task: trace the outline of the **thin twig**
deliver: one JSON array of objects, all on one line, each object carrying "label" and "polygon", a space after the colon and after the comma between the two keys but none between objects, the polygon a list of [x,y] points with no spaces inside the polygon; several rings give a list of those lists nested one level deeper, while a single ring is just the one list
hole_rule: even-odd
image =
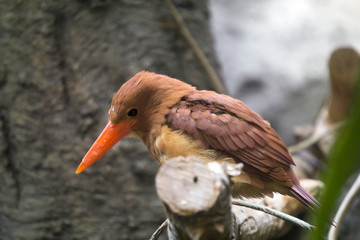
[{"label": "thin twig", "polygon": [[185,23],[181,15],[174,5],[171,0],[164,0],[171,12],[175,20],[179,27],[180,31],[185,39],[193,50],[195,54],[198,58],[200,62],[203,66],[208,75],[211,82],[215,90],[220,93],[226,93],[226,92],[225,88],[218,75],[214,69],[197,43],[192,36]]},{"label": "thin twig", "polygon": [[291,146],[288,148],[290,153],[298,152],[309,147],[317,142],[329,134],[339,129],[339,128],[343,126],[344,122],[339,122],[331,125],[329,127],[326,131],[321,132],[320,134],[312,135],[308,138],[296,144]]},{"label": "thin twig", "polygon": [[152,235],[150,239],[151,240],[157,240],[158,238],[161,234],[163,230],[167,227],[168,223],[168,219],[166,219],[158,228]]},{"label": "thin twig", "polygon": [[[334,221],[335,221],[337,226],[340,226],[344,216],[354,198],[360,190],[360,173],[349,191],[342,202],[336,214]],[[339,229],[339,227],[334,227],[336,226],[332,225],[329,232],[328,237],[329,240],[333,240],[338,239],[337,237]]]},{"label": "thin twig", "polygon": [[287,221],[288,221],[308,230],[312,230],[316,227],[312,225],[302,220],[287,214],[271,208],[261,205],[253,203],[246,202],[242,200],[238,199],[232,199],[232,204],[246,207],[261,211]]}]

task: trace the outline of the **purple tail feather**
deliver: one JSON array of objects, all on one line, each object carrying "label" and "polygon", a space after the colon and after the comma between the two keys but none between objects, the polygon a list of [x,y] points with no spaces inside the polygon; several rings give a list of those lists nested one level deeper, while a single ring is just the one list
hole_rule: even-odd
[{"label": "purple tail feather", "polygon": [[291,193],[300,201],[309,208],[314,211],[318,209],[319,209],[320,205],[318,201],[302,187],[298,184],[294,184],[290,189]]}]

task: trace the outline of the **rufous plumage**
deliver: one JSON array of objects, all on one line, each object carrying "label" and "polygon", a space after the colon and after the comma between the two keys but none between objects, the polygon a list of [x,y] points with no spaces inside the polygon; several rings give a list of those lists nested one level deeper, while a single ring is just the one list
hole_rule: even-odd
[{"label": "rufous plumage", "polygon": [[238,177],[234,179],[233,194],[248,197],[257,197],[263,195],[270,195],[274,192],[293,196],[310,208],[315,209],[318,205],[318,201],[302,188],[292,168],[295,164],[290,155],[286,146],[272,127],[256,113],[240,101],[229,96],[210,91],[200,91],[188,84],[176,79],[163,75],[142,71],[123,84],[113,98],[109,113],[109,122],[80,164],[76,172],[79,173],[88,167],[100,158],[117,142],[127,135],[134,136],[141,138],[154,158],[161,164],[172,157],[194,155],[210,161],[224,161],[244,164],[243,173]]}]

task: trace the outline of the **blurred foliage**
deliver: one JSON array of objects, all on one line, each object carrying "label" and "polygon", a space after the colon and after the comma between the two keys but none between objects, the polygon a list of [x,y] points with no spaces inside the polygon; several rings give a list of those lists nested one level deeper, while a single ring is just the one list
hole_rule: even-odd
[{"label": "blurred foliage", "polygon": [[330,223],[330,215],[336,212],[336,208],[339,203],[339,198],[343,191],[343,187],[350,176],[359,169],[360,165],[360,117],[360,65],[357,77],[357,86],[354,92],[353,99],[353,104],[350,110],[348,119],[337,139],[328,158],[328,163],[329,165],[326,172],[323,177],[324,182],[326,186],[321,199],[321,207],[316,217],[316,221],[315,225],[318,228],[308,238],[312,240],[324,239],[328,231]]}]

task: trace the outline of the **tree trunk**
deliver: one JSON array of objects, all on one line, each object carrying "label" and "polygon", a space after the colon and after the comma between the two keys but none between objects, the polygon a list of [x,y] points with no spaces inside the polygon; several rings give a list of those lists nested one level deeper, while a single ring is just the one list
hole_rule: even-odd
[{"label": "tree trunk", "polygon": [[[109,0],[47,1],[16,1],[0,0],[0,199],[0,239],[147,239],[165,217],[162,206],[155,193],[154,178],[158,166],[139,140],[124,140],[100,161],[78,176],[74,173],[83,156],[107,122],[107,113],[113,93],[131,76],[143,69],[176,77],[204,89],[210,89],[211,85],[204,70],[180,33],[166,5],[160,0],[131,0],[113,1]],[[194,37],[214,66],[214,60],[211,37],[207,22],[208,14],[205,0],[174,1]]]}]

